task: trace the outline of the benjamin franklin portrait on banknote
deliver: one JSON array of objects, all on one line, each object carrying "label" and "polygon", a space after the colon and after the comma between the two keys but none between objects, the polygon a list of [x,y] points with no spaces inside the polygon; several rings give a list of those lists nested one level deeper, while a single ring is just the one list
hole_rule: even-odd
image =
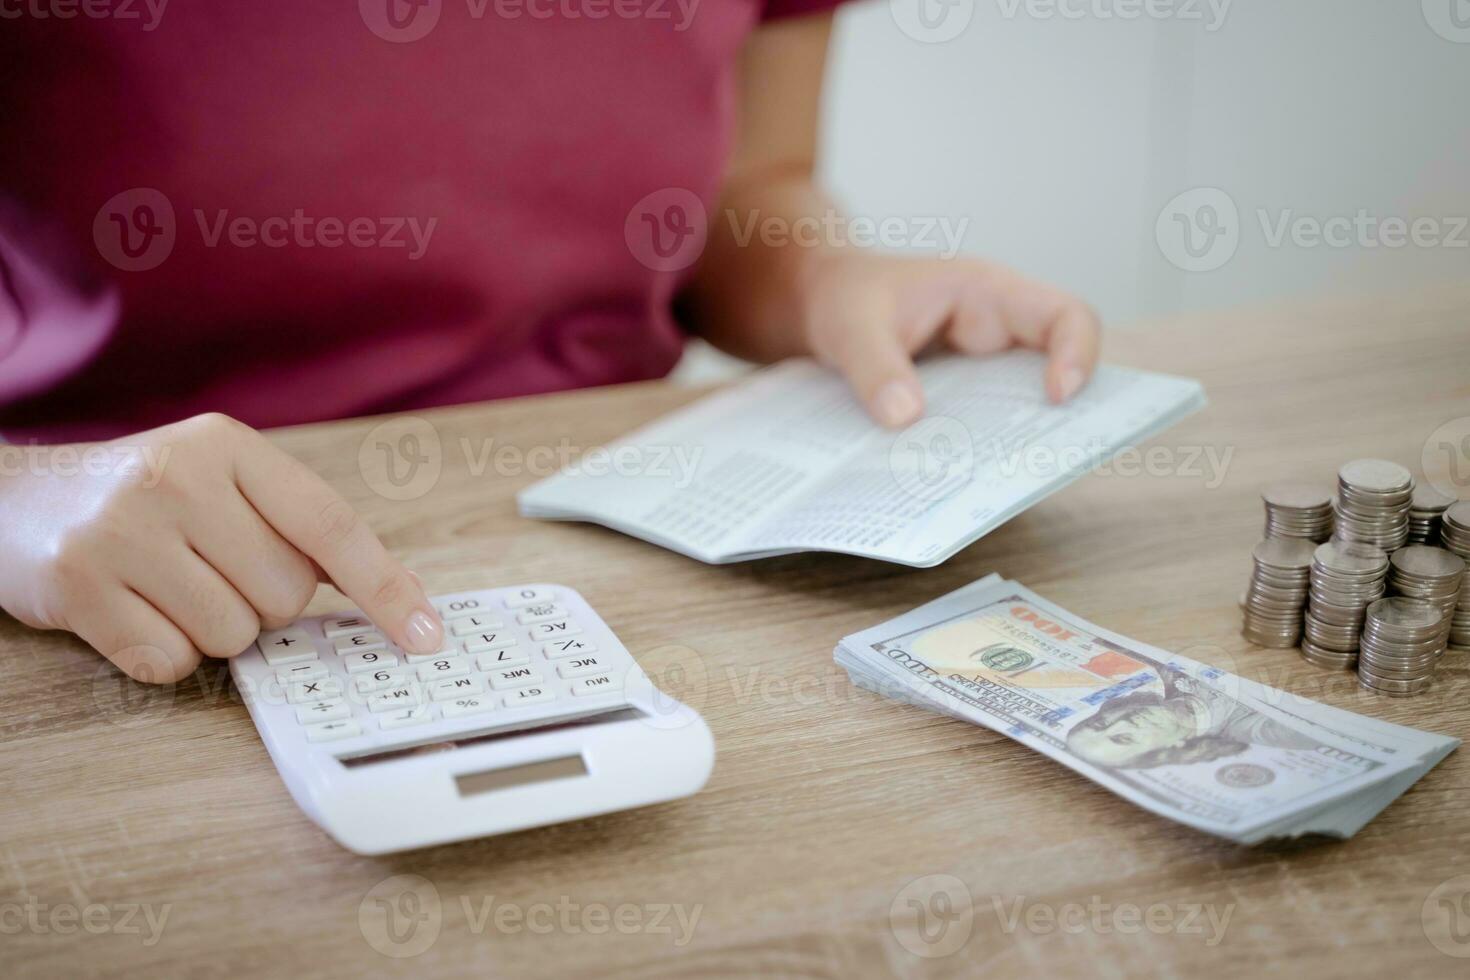
[{"label": "benjamin franklin portrait on banknote", "polygon": [[1163,693],[1141,690],[1104,701],[1093,715],[1070,729],[1065,740],[1072,753],[1093,763],[1114,768],[1141,768],[1209,761],[1241,753],[1252,743],[1279,748],[1313,748],[1317,742],[1183,673],[1133,650],[1128,655],[1149,665],[1162,681]]}]

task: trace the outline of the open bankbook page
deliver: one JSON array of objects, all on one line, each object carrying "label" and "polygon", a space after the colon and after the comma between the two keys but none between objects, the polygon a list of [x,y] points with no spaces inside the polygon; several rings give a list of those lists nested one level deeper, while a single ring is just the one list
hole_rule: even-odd
[{"label": "open bankbook page", "polygon": [[1197,381],[1103,365],[1088,386],[1065,406],[1051,405],[1043,392],[1044,356],[1026,350],[981,359],[952,355],[928,360],[919,367],[929,414],[904,432],[887,432],[871,422],[842,379],[809,360],[792,360],[765,370],[608,445],[595,466],[591,457],[521,492],[519,506],[525,516],[599,523],[703,561],[721,563],[805,551],[846,553],[920,567],[934,566],[1121,450],[1162,430],[1204,404],[1203,388]]}]

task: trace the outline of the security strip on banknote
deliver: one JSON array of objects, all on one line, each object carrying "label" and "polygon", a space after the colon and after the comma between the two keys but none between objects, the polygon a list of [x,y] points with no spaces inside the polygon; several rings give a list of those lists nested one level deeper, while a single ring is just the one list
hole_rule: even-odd
[{"label": "security strip on banknote", "polygon": [[999,731],[1152,812],[1213,835],[1244,843],[1313,833],[1350,837],[1461,743],[1457,739],[1393,724],[1324,705],[1104,630],[1061,609],[1018,584],[992,575],[881,625],[842,639],[834,658],[859,687]]}]

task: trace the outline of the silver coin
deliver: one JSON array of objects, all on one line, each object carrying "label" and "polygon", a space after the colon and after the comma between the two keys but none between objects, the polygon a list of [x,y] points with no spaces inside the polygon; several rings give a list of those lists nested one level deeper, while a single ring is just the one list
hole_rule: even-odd
[{"label": "silver coin", "polygon": [[1266,538],[1258,543],[1253,550],[1252,556],[1255,561],[1262,565],[1274,570],[1293,569],[1309,569],[1318,546],[1309,541],[1292,538]]},{"label": "silver coin", "polygon": [[1432,684],[1432,678],[1425,679],[1425,683],[1416,682],[1412,685],[1407,687],[1400,687],[1380,686],[1364,676],[1360,670],[1359,677],[1360,686],[1376,694],[1392,697],[1410,697],[1424,693]]},{"label": "silver coin", "polygon": [[1463,577],[1467,566],[1463,559],[1441,548],[1424,546],[1410,546],[1399,550],[1389,557],[1393,568],[1401,573],[1430,578]]},{"label": "silver coin", "polygon": [[1441,618],[1438,611],[1422,601],[1398,597],[1388,597],[1376,601],[1368,607],[1367,616],[1370,623],[1378,623],[1390,628],[1416,632],[1438,626]]},{"label": "silver coin", "polygon": [[1377,549],[1355,543],[1341,543],[1329,542],[1318,546],[1313,553],[1313,562],[1328,570],[1346,575],[1382,575],[1388,569],[1388,557]]},{"label": "silver coin", "polygon": [[1454,503],[1453,499],[1438,492],[1434,487],[1427,483],[1416,483],[1411,496],[1411,510],[1431,513],[1438,515]]},{"label": "silver coin", "polygon": [[1456,502],[1446,509],[1441,516],[1443,522],[1446,526],[1470,532],[1470,500]]},{"label": "silver coin", "polygon": [[1338,474],[1340,482],[1348,486],[1383,493],[1391,493],[1410,489],[1413,481],[1412,475],[1408,469],[1391,461],[1370,458],[1351,461],[1341,467]]},{"label": "silver coin", "polygon": [[1268,507],[1307,511],[1318,511],[1331,507],[1332,494],[1315,484],[1304,482],[1283,482],[1267,486],[1262,492],[1263,501]]}]

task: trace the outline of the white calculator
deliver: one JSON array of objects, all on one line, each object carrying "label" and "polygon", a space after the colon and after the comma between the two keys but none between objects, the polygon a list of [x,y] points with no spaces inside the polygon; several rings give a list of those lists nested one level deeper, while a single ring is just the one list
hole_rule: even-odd
[{"label": "white calculator", "polygon": [[231,660],[232,677],[289,791],[304,811],[344,847],[361,854],[377,854],[506,832],[670,800],[699,791],[712,771],[715,743],[699,713],[659,692],[608,626],[576,591],[560,585],[539,584],[451,594],[433,599],[447,631],[443,650],[431,655],[410,655],[390,642],[361,614],[321,615],[260,635],[257,646]]}]

